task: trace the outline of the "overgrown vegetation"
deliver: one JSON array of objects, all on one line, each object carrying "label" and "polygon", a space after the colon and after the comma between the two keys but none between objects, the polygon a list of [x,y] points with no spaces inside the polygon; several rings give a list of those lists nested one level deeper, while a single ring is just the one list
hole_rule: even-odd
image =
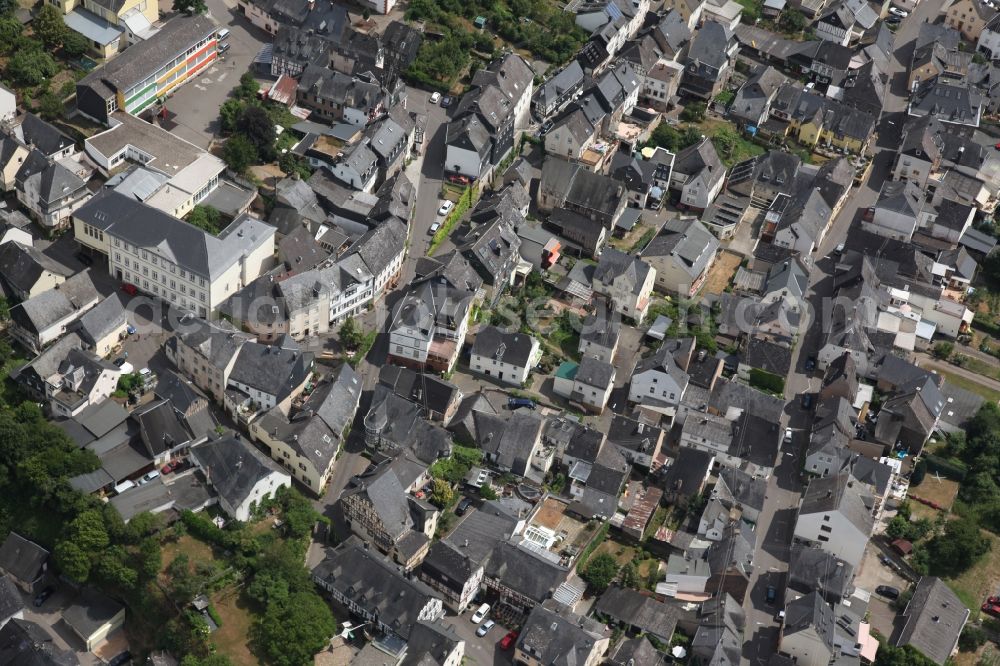
[{"label": "overgrown vegetation", "polygon": [[[514,0],[461,2],[457,0],[413,0],[408,6],[406,17],[411,20],[424,21],[442,34],[440,38],[424,38],[416,59],[405,74],[414,83],[446,91],[474,64],[472,52],[485,60],[498,56],[503,45],[497,38],[515,47],[527,50],[535,57],[557,65],[566,62],[575,55],[588,36],[576,25],[572,14],[545,0]],[[487,26],[485,30],[477,30],[472,23],[479,16],[486,18]]]},{"label": "overgrown vegetation", "polygon": [[454,485],[462,482],[472,468],[481,464],[482,460],[482,450],[453,444],[451,456],[438,460],[431,466],[429,471],[434,478],[444,480]]},{"label": "overgrown vegetation", "polygon": [[288,131],[278,135],[276,125],[286,129],[298,121],[285,106],[269,101],[262,101],[257,98],[259,87],[251,72],[241,75],[240,84],[232,93],[232,97],[224,102],[220,108],[220,125],[223,133],[230,135],[223,147],[223,159],[231,170],[239,174],[245,174],[251,165],[274,162],[278,158],[279,165],[285,173],[297,173],[302,177],[308,177],[311,172],[307,164],[289,152],[282,153],[282,149],[287,149],[294,145],[294,138]]},{"label": "overgrown vegetation", "polygon": [[223,229],[221,212],[209,205],[198,204],[194,206],[185,219],[189,223],[196,227],[213,235],[217,235]]}]

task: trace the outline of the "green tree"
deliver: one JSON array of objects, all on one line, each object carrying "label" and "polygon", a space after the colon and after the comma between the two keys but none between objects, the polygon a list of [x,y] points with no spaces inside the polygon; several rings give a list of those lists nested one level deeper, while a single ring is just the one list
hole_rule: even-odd
[{"label": "green tree", "polygon": [[0,21],[0,53],[8,54],[14,51],[22,40],[23,32],[23,25],[16,19],[5,15]]},{"label": "green tree", "polygon": [[733,129],[725,128],[716,133],[712,138],[712,142],[723,161],[728,161],[733,159],[740,142],[740,138]]},{"label": "green tree", "polygon": [[128,553],[122,546],[114,546],[101,552],[93,568],[93,573],[98,579],[106,584],[125,590],[135,589],[138,583],[138,572],[127,564]]},{"label": "green tree", "polygon": [[910,478],[910,487],[915,487],[920,485],[923,481],[926,474],[927,464],[925,459],[921,458],[915,466]]},{"label": "green tree", "polygon": [[246,105],[237,117],[236,130],[248,139],[255,148],[259,157],[265,161],[271,161],[274,157],[274,147],[276,136],[275,126],[270,116],[262,107],[255,105]]},{"label": "green tree", "polygon": [[79,514],[67,527],[67,538],[72,541],[85,552],[96,553],[107,547],[110,541],[103,518],[97,510],[88,510]]},{"label": "green tree", "polygon": [[606,553],[602,553],[595,556],[588,561],[581,576],[593,589],[599,593],[605,591],[618,573],[619,569],[617,562],[612,556]]},{"label": "green tree", "polygon": [[693,102],[685,106],[680,115],[680,120],[687,122],[698,123],[705,120],[707,108],[705,103],[699,102]]},{"label": "green tree", "polygon": [[454,500],[454,492],[450,483],[442,479],[434,479],[432,486],[432,490],[430,498],[431,503],[440,508],[445,508],[451,505]]},{"label": "green tree", "polygon": [[141,576],[147,579],[152,579],[157,576],[162,566],[162,550],[159,542],[152,538],[147,538],[140,543],[138,555],[138,571]]},{"label": "green tree", "polygon": [[638,589],[640,586],[640,580],[637,568],[634,563],[630,561],[625,564],[621,569],[620,574],[620,582],[623,587]]},{"label": "green tree", "polygon": [[944,360],[948,359],[954,351],[954,344],[950,342],[938,342],[933,348],[933,353],[935,357]]},{"label": "green tree", "polygon": [[498,496],[491,486],[485,484],[480,487],[479,492],[481,498],[488,501],[498,499]]},{"label": "green tree", "polygon": [[50,91],[43,94],[38,100],[37,110],[41,117],[47,120],[52,120],[61,117],[64,111],[64,107],[63,103],[55,93]]},{"label": "green tree", "polygon": [[59,67],[51,55],[41,50],[29,47],[18,50],[10,59],[7,66],[7,73],[17,84],[25,86],[32,86],[40,84],[48,77],[54,76],[59,71]]},{"label": "green tree", "polygon": [[310,535],[317,522],[328,522],[327,518],[316,511],[311,502],[295,489],[283,489],[281,493],[282,513],[285,523],[286,534],[293,539],[302,539]]},{"label": "green tree", "polygon": [[338,331],[340,341],[342,345],[351,350],[357,349],[362,343],[364,339],[364,332],[358,325],[353,317],[347,317],[341,325]]},{"label": "green tree", "polygon": [[185,13],[189,15],[198,14],[203,14],[207,12],[207,6],[204,0],[173,0],[172,10]]},{"label": "green tree", "polygon": [[990,548],[991,543],[981,532],[977,523],[971,517],[962,517],[946,523],[942,534],[936,535],[926,543],[928,572],[932,575],[943,577],[953,577],[961,574],[975,564]]},{"label": "green tree", "polygon": [[180,662],[180,666],[234,666],[229,657],[223,654],[216,653],[201,657],[190,654],[184,657]]},{"label": "green tree", "polygon": [[802,33],[806,26],[806,19],[802,12],[797,9],[787,7],[782,12],[778,22],[779,27],[787,33],[794,34]]},{"label": "green tree", "polygon": [[230,133],[236,130],[237,120],[246,103],[240,99],[228,99],[220,106],[220,125],[223,132]]},{"label": "green tree", "polygon": [[[10,306],[9,302],[6,298],[0,297],[0,321],[8,321],[10,317]],[[4,357],[9,358],[11,354],[7,353],[9,354],[4,354]]]},{"label": "green tree", "polygon": [[221,213],[216,209],[209,205],[197,204],[184,219],[192,225],[213,235],[217,235],[221,230]]},{"label": "green tree", "polygon": [[269,605],[264,615],[255,625],[254,638],[267,660],[275,666],[300,666],[312,662],[314,655],[324,648],[337,630],[337,625],[327,604],[315,592],[300,592],[291,596],[286,603]]},{"label": "green tree", "polygon": [[254,144],[249,141],[245,136],[238,134],[229,138],[226,142],[223,149],[223,159],[228,167],[233,171],[239,174],[244,174],[250,166],[258,162],[258,154]]},{"label": "green tree", "polygon": [[923,655],[910,645],[902,647],[897,647],[880,638],[880,645],[874,662],[874,666],[934,666],[935,663]]},{"label": "green tree", "polygon": [[68,58],[78,58],[84,55],[90,48],[89,40],[81,34],[71,30],[68,30],[62,39],[62,50],[64,55]]},{"label": "green tree", "polygon": [[78,583],[83,583],[87,581],[91,568],[91,562],[90,555],[71,541],[60,541],[56,545],[53,553],[56,565],[65,576]]},{"label": "green tree", "polygon": [[40,39],[50,49],[57,47],[61,44],[68,30],[65,24],[62,13],[56,6],[49,4],[44,4],[38,11],[31,24],[34,35]]},{"label": "green tree", "polygon": [[238,99],[251,100],[255,99],[260,89],[260,85],[255,78],[252,72],[248,71],[241,75],[239,87],[233,93]]},{"label": "green tree", "polygon": [[987,634],[980,628],[972,624],[966,624],[961,633],[958,642],[959,650],[965,652],[974,652],[987,642]]}]

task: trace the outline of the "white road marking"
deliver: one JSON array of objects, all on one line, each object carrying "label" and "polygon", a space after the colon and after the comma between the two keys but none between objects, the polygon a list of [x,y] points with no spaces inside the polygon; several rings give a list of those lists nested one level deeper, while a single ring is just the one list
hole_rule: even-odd
[{"label": "white road marking", "polygon": [[217,82],[221,83],[224,79],[228,76],[229,72],[224,72],[218,77]]},{"label": "white road marking", "polygon": [[213,81],[210,77],[205,77],[201,79],[201,83],[207,85],[208,85],[214,82]]},{"label": "white road marking", "polygon": [[196,83],[195,85],[194,83],[194,87],[202,91],[207,91],[207,89],[206,87]]}]

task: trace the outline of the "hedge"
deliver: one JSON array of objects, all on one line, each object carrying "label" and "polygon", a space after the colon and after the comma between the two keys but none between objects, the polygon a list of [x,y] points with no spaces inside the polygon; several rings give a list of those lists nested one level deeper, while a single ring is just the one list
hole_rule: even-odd
[{"label": "hedge", "polygon": [[932,454],[926,454],[923,459],[926,463],[927,471],[931,473],[936,473],[956,481],[960,482],[964,480],[968,472],[968,468],[963,464],[958,461],[946,459]]},{"label": "hedge", "polygon": [[749,372],[749,384],[754,387],[776,394],[784,394],[785,381],[782,377],[760,369],[755,368],[751,368]]},{"label": "hedge", "polygon": [[604,522],[595,534],[590,542],[581,553],[576,565],[576,570],[581,572],[592,554],[606,539],[610,526],[610,522]]},{"label": "hedge", "polygon": [[223,626],[223,622],[220,616],[214,606],[210,605],[207,608],[207,613],[211,618],[218,628],[220,628]]}]

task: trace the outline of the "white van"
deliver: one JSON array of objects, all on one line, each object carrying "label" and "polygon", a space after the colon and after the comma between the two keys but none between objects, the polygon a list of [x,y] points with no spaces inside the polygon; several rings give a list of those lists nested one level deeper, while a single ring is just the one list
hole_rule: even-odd
[{"label": "white van", "polygon": [[129,480],[125,480],[114,487],[115,494],[120,494],[126,491],[135,487],[136,485],[133,481]]},{"label": "white van", "polygon": [[231,33],[229,29],[224,28],[218,32],[216,36],[219,42],[223,41],[229,37]]}]

